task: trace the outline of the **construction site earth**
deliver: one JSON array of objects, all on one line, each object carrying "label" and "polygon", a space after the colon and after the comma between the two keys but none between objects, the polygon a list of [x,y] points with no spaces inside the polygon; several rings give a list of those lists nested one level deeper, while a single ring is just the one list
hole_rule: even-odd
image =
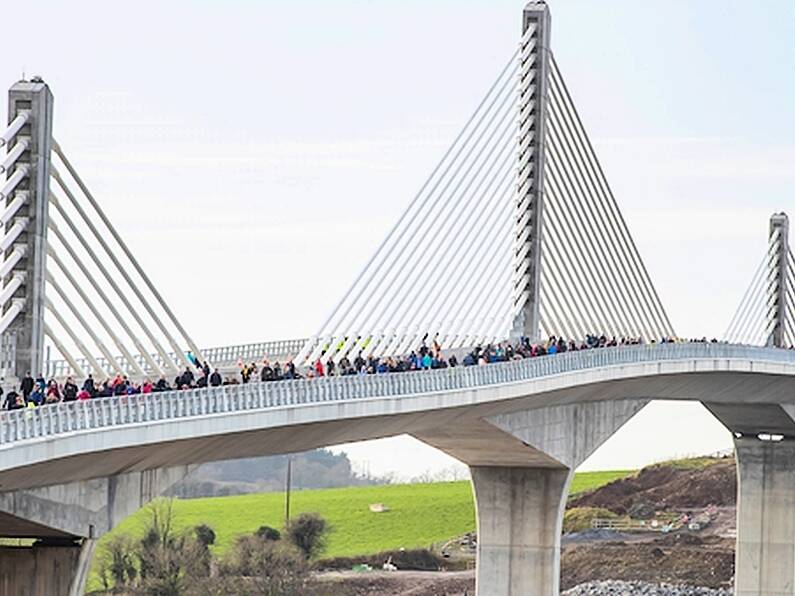
[{"label": "construction site earth", "polygon": [[[734,572],[736,473],[734,458],[726,456],[677,461],[648,467],[635,474],[569,500],[565,517],[562,544],[561,589],[571,596],[608,594],[713,595],[730,594]],[[316,576],[319,585],[346,596],[385,595],[440,596],[473,595],[475,585],[474,564],[477,536],[469,534],[437,546],[423,558],[415,555],[411,561],[400,560],[400,553],[372,557],[351,566],[351,560],[340,560],[336,569],[325,569]]]}]

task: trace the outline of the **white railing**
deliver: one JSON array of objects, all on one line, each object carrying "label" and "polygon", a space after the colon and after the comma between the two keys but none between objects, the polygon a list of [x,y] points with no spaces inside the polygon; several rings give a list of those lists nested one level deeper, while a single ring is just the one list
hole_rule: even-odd
[{"label": "white railing", "polygon": [[255,361],[260,362],[264,356],[272,360],[279,357],[295,356],[304,345],[307,339],[291,339],[266,342],[212,348],[204,350],[202,353],[207,360],[217,366],[236,363],[240,360],[247,362]]},{"label": "white railing", "polygon": [[617,347],[578,351],[481,366],[456,367],[441,370],[254,383],[210,388],[105,398],[49,405],[0,413],[0,445],[92,429],[214,415],[281,407],[381,397],[394,397],[452,391],[518,382],[587,369],[594,369],[635,363],[698,359],[731,359],[735,360],[781,362],[795,365],[795,351],[724,344],[691,343]]},{"label": "white railing", "polygon": [[[289,358],[297,354],[306,341],[305,339],[293,339],[209,348],[202,350],[202,355],[211,366],[223,368],[235,365],[240,360],[247,362],[255,361],[260,363],[264,356],[272,360]],[[63,378],[75,374],[71,365],[65,358],[56,360],[46,360],[44,374],[46,378]],[[118,367],[128,375],[135,375],[135,371],[127,360],[122,356],[118,356],[116,360]],[[133,356],[139,366],[147,373],[151,373],[151,368],[143,355],[137,354]],[[111,366],[105,357],[96,357],[96,361],[110,376],[116,368]],[[86,371],[92,371],[89,361],[85,358],[75,358],[76,362]],[[164,368],[168,366],[159,354],[150,354],[151,358],[160,366]],[[172,352],[168,356],[174,361],[178,361],[178,355]]]}]

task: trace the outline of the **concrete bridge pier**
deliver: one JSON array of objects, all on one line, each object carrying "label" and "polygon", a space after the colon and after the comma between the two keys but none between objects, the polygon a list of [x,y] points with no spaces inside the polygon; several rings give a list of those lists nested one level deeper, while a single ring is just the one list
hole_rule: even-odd
[{"label": "concrete bridge pier", "polygon": [[737,540],[735,558],[735,583],[734,592],[736,596],[795,596],[795,406],[772,404],[720,404],[710,403],[704,405],[735,435],[734,439],[738,478],[737,519]]},{"label": "concrete bridge pier", "polygon": [[0,596],[28,596],[51,595],[82,596],[92,560],[96,542],[93,538],[61,541],[43,540],[26,547],[6,546],[0,548]]},{"label": "concrete bridge pier", "polygon": [[558,595],[560,579],[560,540],[563,512],[573,471],[567,468],[553,468],[489,467],[473,466],[471,470],[478,517],[478,549],[477,578],[478,594],[523,594],[529,596]]},{"label": "concrete bridge pier", "polygon": [[[163,493],[168,488],[186,476],[192,470],[193,466],[176,466],[167,468],[130,471],[109,477],[27,489],[22,487],[0,493],[0,537],[34,539],[35,543],[28,547],[0,547],[0,596],[79,596],[83,594],[92,561],[96,540],[129,515]],[[25,481],[35,484],[42,480],[28,477]]]},{"label": "concrete bridge pier", "polygon": [[414,433],[415,437],[452,455],[470,466],[477,513],[478,553],[476,580],[478,596],[558,596],[560,588],[560,540],[564,510],[571,480],[575,469],[646,404],[646,399],[550,406],[475,419],[455,420],[443,428]]},{"label": "concrete bridge pier", "polygon": [[737,438],[735,442],[738,476],[737,540],[735,566],[735,595],[740,596],[779,596],[795,594],[795,438],[785,438],[779,441],[761,440],[753,436]]}]

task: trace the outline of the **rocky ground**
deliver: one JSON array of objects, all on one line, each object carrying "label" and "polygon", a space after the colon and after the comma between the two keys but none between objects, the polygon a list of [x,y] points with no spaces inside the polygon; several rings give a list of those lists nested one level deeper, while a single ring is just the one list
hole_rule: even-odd
[{"label": "rocky ground", "polygon": [[395,572],[373,571],[366,573],[344,572],[324,573],[310,592],[319,596],[335,595],[339,596],[475,596],[475,580],[474,571],[452,572]]},{"label": "rocky ground", "polygon": [[[351,572],[339,572],[328,574],[316,589],[318,594],[324,596],[332,593],[336,596],[427,596],[474,596],[475,591],[474,571],[466,572],[373,572],[365,574],[355,574]],[[730,589],[697,587],[679,584],[653,583],[637,581],[622,581],[608,580],[584,583],[563,592],[561,596],[729,596],[733,593]]]},{"label": "rocky ground", "polygon": [[673,584],[685,584],[711,588],[725,588],[730,587],[734,571],[734,540],[715,537],[700,537],[688,534],[670,535],[647,542],[603,542],[571,545],[564,548],[562,553],[561,572],[562,588],[568,589],[590,581],[613,580],[651,582],[667,582]]},{"label": "rocky ground", "polygon": [[652,584],[640,582],[606,581],[590,582],[564,592],[562,596],[699,596],[728,596],[732,594],[731,590],[721,589],[713,589],[679,585],[661,584]]}]

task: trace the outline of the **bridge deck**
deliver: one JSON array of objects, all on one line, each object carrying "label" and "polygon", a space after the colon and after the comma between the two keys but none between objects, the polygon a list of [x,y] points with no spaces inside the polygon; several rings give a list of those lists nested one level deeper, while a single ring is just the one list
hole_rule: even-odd
[{"label": "bridge deck", "polygon": [[20,442],[103,428],[281,407],[297,407],[308,404],[450,392],[513,383],[579,371],[638,363],[698,359],[729,359],[753,362],[776,362],[795,365],[795,351],[725,344],[688,343],[684,344],[662,344],[592,349],[480,366],[459,367],[427,371],[261,382],[218,387],[104,398],[55,404],[0,413],[0,449],[6,449]]}]

